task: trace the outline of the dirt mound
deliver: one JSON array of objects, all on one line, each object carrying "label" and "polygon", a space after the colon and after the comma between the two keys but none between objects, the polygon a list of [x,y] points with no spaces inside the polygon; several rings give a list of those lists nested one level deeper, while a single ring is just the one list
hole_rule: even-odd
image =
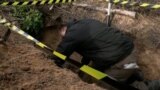
[{"label": "dirt mound", "polygon": [[[160,69],[158,66],[158,65],[160,62],[158,59],[159,58],[160,46],[160,41],[159,37],[160,33],[159,27],[160,29],[160,19],[159,14],[160,14],[158,10],[152,10],[149,12],[145,9],[143,8],[144,11],[142,12],[138,12],[137,14],[137,18],[130,18],[126,16],[116,14],[113,20],[112,27],[118,28],[119,29],[123,32],[128,34],[129,35],[134,38],[135,42],[136,55],[138,65],[139,63],[140,68],[144,74],[145,75],[145,79],[150,80],[160,79],[160,75],[159,71]],[[64,9],[62,8],[57,10],[57,11],[59,10],[61,14],[62,12],[64,18],[71,16],[73,16],[70,18],[75,18],[79,19],[90,18],[99,20],[103,22],[107,22],[103,20],[106,18],[106,14],[96,11],[88,9],[80,8],[74,6]],[[100,7],[106,7],[106,2],[105,4],[103,0],[96,0],[98,1],[91,0],[85,1],[87,0],[81,0],[80,3],[85,3],[93,5]],[[142,2],[148,1],[146,2],[152,2],[149,0],[142,0]],[[159,2],[159,0],[156,1],[151,3]],[[124,8],[119,8],[122,9]]]},{"label": "dirt mound", "polygon": [[[62,69],[58,67],[54,64],[52,60],[48,59],[47,58],[46,54],[33,46],[32,43],[19,35],[14,33],[12,33],[10,37],[8,43],[7,41],[8,49],[6,55],[7,56],[3,59],[0,59],[0,90],[47,90],[65,90],[63,89],[72,90],[104,90],[94,84],[88,84],[84,82],[74,73],[67,69]],[[1,26],[2,28],[0,31],[0,35],[2,35],[6,29]]]},{"label": "dirt mound", "polygon": [[[13,33],[12,34],[7,43],[8,47],[7,48],[9,49],[5,49],[4,46],[0,46],[0,57],[4,56],[3,57],[3,58],[4,59],[0,58],[0,89],[3,90],[15,90],[19,89],[26,90],[62,90],[66,89],[73,90],[103,90],[103,88],[96,86],[98,85],[92,84],[88,84],[82,81],[81,80],[76,74],[67,69],[62,69],[58,67],[54,64],[52,60],[48,59],[47,58],[46,54],[33,46],[31,42],[27,40],[23,37],[17,34]],[[144,74],[146,79],[160,79],[159,58],[159,44],[160,40],[158,40],[156,35],[159,31],[160,25],[159,27],[160,18],[155,16],[141,16],[140,14],[138,19],[136,19],[128,18],[128,17],[120,15],[116,15],[113,22],[113,27],[116,27],[122,30],[123,32],[128,33],[135,38],[137,55],[133,58],[138,58],[137,61]],[[79,19],[86,18],[90,18],[97,19],[101,21],[103,21],[105,17],[104,13],[97,12],[80,8],[72,7],[68,7],[70,8],[66,8],[67,12],[62,10],[58,13],[64,15],[64,17],[69,18],[68,16],[70,16]],[[43,41],[48,45],[53,48],[55,48],[57,44],[56,35],[51,34],[55,32],[50,31],[45,33],[45,37]],[[105,1],[100,0],[94,1],[96,0],[89,0],[86,2],[86,0],[81,1],[87,3],[91,3],[98,6],[104,6],[107,4],[103,2]],[[6,29],[2,26],[0,26],[1,27],[0,31],[0,35],[2,35]],[[56,12],[57,15],[59,10],[59,8]],[[47,39],[50,38],[52,39]]]},{"label": "dirt mound", "polygon": [[[160,70],[159,65],[160,61],[159,60],[160,42],[159,44],[160,40],[159,34],[160,36],[160,29],[159,31],[160,25],[159,27],[160,22],[160,18],[157,16],[147,16],[143,15],[145,16],[139,16],[138,19],[134,19],[128,18],[121,16],[119,16],[115,17],[115,22],[114,20],[115,26],[119,28],[125,32],[130,33],[135,39],[135,46],[136,51],[137,63],[139,64],[140,68],[144,74],[145,78],[145,79],[150,80],[158,80],[160,79],[160,75],[159,70]],[[125,23],[127,24],[124,24]]]}]

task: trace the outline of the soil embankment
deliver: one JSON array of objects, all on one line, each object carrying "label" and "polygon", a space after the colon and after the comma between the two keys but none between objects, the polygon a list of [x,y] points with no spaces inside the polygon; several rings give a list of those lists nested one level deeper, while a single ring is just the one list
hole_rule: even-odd
[{"label": "soil embankment", "polygon": [[[67,69],[62,69],[58,67],[54,64],[52,60],[48,59],[46,53],[45,53],[37,48],[35,48],[31,42],[27,40],[23,37],[13,32],[7,42],[7,47],[0,44],[0,89],[3,90],[62,90],[66,89],[73,90],[102,90],[104,89],[94,84],[88,84],[84,82],[74,73]],[[116,15],[113,21],[113,27],[119,28],[121,30],[125,33],[127,33],[134,38],[135,42],[135,51],[133,56],[128,59],[132,62],[136,60],[145,76],[145,80],[151,80],[160,79],[159,55],[160,53],[159,48],[160,50],[160,38],[159,36],[160,32],[159,28],[160,20],[160,16],[153,14],[142,14],[144,15],[139,14],[137,19],[130,18],[122,15]],[[86,18],[91,18],[103,21],[105,17],[105,14],[85,9],[73,7],[69,7],[65,10],[54,10],[50,13],[53,18],[59,14],[63,14],[63,17],[68,18],[70,17],[79,19]],[[52,48],[56,48],[59,40],[56,33],[49,28],[44,34],[43,42],[44,42]],[[85,1],[80,1],[85,3],[92,4],[98,6],[105,6],[105,3],[101,0],[96,1],[91,0]],[[7,29],[0,24],[1,29],[0,30],[0,35],[2,35]],[[74,56],[74,58],[79,59],[79,56]],[[121,64],[121,68],[122,67],[124,63]],[[125,62],[126,64],[130,62]],[[56,15],[55,14],[56,11]]]}]

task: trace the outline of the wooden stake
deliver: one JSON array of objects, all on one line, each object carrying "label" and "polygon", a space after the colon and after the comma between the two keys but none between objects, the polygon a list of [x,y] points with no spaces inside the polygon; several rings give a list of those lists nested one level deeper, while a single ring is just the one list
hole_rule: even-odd
[{"label": "wooden stake", "polygon": [[[86,8],[99,11],[106,13],[108,12],[108,8],[98,7],[86,4],[83,4],[73,3],[74,6]],[[136,12],[126,10],[118,9],[112,9],[111,12],[123,15],[130,16],[128,17],[136,18]]]}]

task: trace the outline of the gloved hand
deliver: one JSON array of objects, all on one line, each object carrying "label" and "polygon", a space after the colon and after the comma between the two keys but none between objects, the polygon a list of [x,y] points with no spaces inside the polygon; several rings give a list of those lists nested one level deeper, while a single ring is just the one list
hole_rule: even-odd
[{"label": "gloved hand", "polygon": [[59,59],[55,59],[55,61],[54,61],[56,65],[62,68],[63,68],[63,66],[65,63],[65,61]]},{"label": "gloved hand", "polygon": [[58,66],[62,68],[65,63],[66,62],[57,57],[52,55],[51,55],[47,57],[55,61],[53,62]]},{"label": "gloved hand", "polygon": [[81,61],[82,64],[88,65],[90,63],[90,59],[83,57]]}]

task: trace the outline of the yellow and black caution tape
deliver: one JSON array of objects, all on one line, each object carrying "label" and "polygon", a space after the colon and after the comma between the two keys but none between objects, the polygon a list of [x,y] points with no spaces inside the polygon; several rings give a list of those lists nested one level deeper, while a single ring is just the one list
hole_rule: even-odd
[{"label": "yellow and black caution tape", "polygon": [[[137,6],[145,8],[156,9],[160,9],[160,4],[157,4],[145,3],[134,2],[133,0],[133,2],[128,0],[112,0],[112,3],[117,4],[126,5],[133,6]],[[110,0],[105,0],[108,1]]]},{"label": "yellow and black caution tape", "polygon": [[68,61],[80,68],[80,70],[93,77],[97,79],[97,80],[101,80],[113,86],[114,87],[118,88],[120,90],[138,90],[138,89],[133,87],[126,84],[123,84],[118,82],[114,79],[109,76],[105,73],[99,71],[91,67],[86,65],[82,65],[82,64],[74,60],[72,60],[68,58],[67,57],[67,56],[62,54],[58,52],[53,50],[44,44],[34,38],[30,35],[25,32],[11,23],[7,21],[4,17],[0,15],[0,24],[2,24],[7,27],[11,30],[21,35],[30,40],[34,42],[39,46],[42,48],[44,48],[54,53],[52,54],[54,55],[61,59],[61,60]]},{"label": "yellow and black caution tape", "polygon": [[10,1],[2,2],[1,1],[0,6],[7,6],[12,5],[10,6],[24,5],[39,5],[52,4],[65,3],[70,3],[76,0],[34,0],[32,1]]},{"label": "yellow and black caution tape", "polygon": [[30,35],[25,32],[14,25],[12,23],[8,22],[7,21],[7,20],[0,15],[0,24],[4,24],[2,25],[6,26],[13,31],[14,31],[28,39],[34,42],[39,46],[42,48],[47,48],[49,50],[53,50],[47,46],[34,38]]}]

